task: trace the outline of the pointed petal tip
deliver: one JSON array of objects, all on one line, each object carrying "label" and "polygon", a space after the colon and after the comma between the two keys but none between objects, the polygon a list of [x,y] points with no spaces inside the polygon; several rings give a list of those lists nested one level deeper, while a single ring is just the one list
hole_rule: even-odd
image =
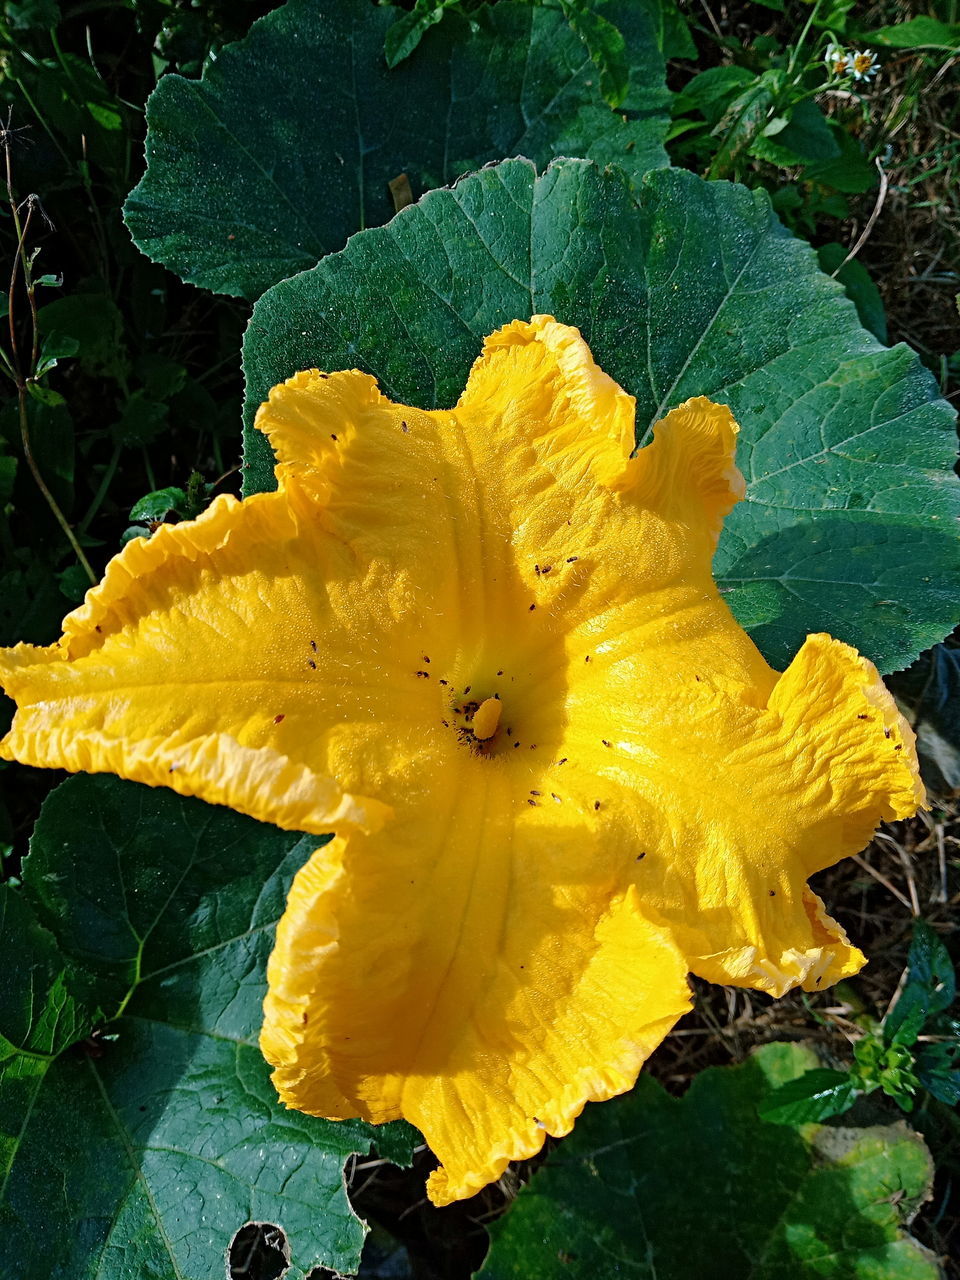
[{"label": "pointed petal tip", "polygon": [[673,1012],[646,1029],[641,1041],[621,1044],[619,1055],[602,1067],[580,1072],[568,1084],[561,1097],[543,1101],[542,1115],[530,1117],[527,1123],[501,1133],[495,1149],[483,1153],[483,1161],[472,1168],[450,1158],[431,1173],[427,1183],[427,1196],[434,1205],[441,1207],[472,1196],[501,1177],[509,1164],[531,1158],[541,1151],[547,1136],[562,1138],[571,1132],[588,1103],[604,1102],[628,1092],[635,1086],[644,1063],[681,1017],[693,1006],[692,993],[684,975],[682,982],[684,998],[679,998]]},{"label": "pointed petal tip", "polygon": [[474,363],[456,409],[492,420],[508,419],[520,404],[525,406],[523,430],[530,430],[526,419],[540,421],[551,447],[543,456],[573,450],[584,462],[597,483],[613,489],[624,471],[635,444],[635,399],[600,367],[579,330],[543,313],[526,320],[513,320],[486,338],[480,355]]},{"label": "pointed petal tip", "polygon": [[[452,1039],[436,1015],[427,1034],[413,1034],[406,1055],[402,1042],[406,1029],[415,1023],[434,975],[403,967],[391,975],[365,957],[349,916],[348,885],[356,882],[343,868],[353,838],[321,848],[295,878],[269,967],[262,1049],[277,1072],[274,1079],[288,1105],[328,1117],[349,1113],[377,1123],[401,1114],[420,1129],[443,1164],[430,1180],[430,1198],[439,1205],[469,1196],[500,1176],[509,1162],[536,1154],[548,1133],[560,1136],[569,1131],[587,1101],[607,1099],[632,1087],[643,1064],[691,1002],[686,963],[670,934],[647,921],[635,885],[583,935],[572,950],[574,997],[558,1006],[546,1032],[536,1023],[523,1030],[533,994],[508,977],[512,996],[505,1009],[488,1003],[489,984],[470,996],[474,1015]],[[554,993],[537,988],[536,999],[549,1008]],[[364,977],[371,970],[379,974],[375,986]],[[386,1042],[392,1020],[397,1038]]]},{"label": "pointed petal tip", "polygon": [[111,773],[122,779],[154,787],[166,787],[185,797],[197,797],[210,804],[223,805],[258,820],[289,830],[321,835],[334,831],[371,833],[380,830],[392,815],[392,808],[378,799],[346,792],[335,780],[268,748],[247,748],[229,734],[211,733],[192,739],[174,735],[160,738],[143,737],[135,741],[87,726],[75,727],[66,719],[50,723],[41,703],[37,712],[31,706],[17,711],[12,727],[0,745],[0,757],[37,767],[60,768],[72,773]]},{"label": "pointed petal tip", "polygon": [[746,493],[746,482],[735,461],[737,438],[740,428],[728,406],[701,396],[689,399],[667,413],[653,428],[653,439],[633,457],[625,473],[622,487],[632,491],[636,499],[662,512],[669,518],[682,518],[689,525],[698,514],[711,550],[716,548],[725,518]]}]

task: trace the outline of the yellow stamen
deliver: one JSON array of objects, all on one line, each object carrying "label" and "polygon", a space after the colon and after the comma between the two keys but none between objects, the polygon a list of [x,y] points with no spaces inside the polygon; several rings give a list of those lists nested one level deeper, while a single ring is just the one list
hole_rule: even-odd
[{"label": "yellow stamen", "polygon": [[474,735],[478,740],[485,741],[492,737],[496,731],[501,717],[502,705],[498,698],[488,698],[479,706],[474,715],[471,727]]}]

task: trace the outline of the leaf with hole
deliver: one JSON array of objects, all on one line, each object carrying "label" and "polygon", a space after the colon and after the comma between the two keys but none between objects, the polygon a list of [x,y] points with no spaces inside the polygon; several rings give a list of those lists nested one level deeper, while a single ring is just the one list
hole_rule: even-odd
[{"label": "leaf with hole", "polygon": [[[227,1249],[236,1231],[249,1221],[275,1223],[285,1232],[293,1280],[320,1265],[348,1272],[357,1268],[364,1230],[347,1201],[342,1166],[351,1153],[367,1151],[375,1135],[386,1157],[409,1158],[411,1129],[392,1125],[376,1131],[358,1122],[333,1124],[282,1109],[257,1044],[266,958],[291,877],[317,843],[169,793],[101,777],[77,776],[53,793],[44,806],[24,869],[15,932],[4,931],[5,965],[15,962],[43,976],[43,982],[17,983],[21,1008],[0,1004],[3,1034],[14,1049],[0,1065],[0,1093],[5,1175],[0,1193],[0,1253],[17,1257],[17,1280],[120,1280],[149,1275],[155,1280],[205,1280],[224,1271]],[[55,941],[71,972],[69,997],[51,963]],[[83,1041],[99,1008],[105,1012],[94,1035]]]}]

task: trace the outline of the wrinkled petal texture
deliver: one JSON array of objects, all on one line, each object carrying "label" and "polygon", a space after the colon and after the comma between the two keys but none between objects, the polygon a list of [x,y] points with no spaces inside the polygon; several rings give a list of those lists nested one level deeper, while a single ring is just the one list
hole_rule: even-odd
[{"label": "wrinkled petal texture", "polygon": [[367,374],[303,372],[274,390],[257,421],[277,452],[279,491],[238,502],[221,497],[203,517],[128,545],[50,649],[19,646],[0,655],[0,678],[19,708],[1,751],[7,759],[117,774],[203,797],[293,829],[335,833],[296,876],[270,965],[262,1044],[283,1101],[310,1114],[384,1121],[403,1115],[420,1127],[442,1162],[428,1188],[438,1205],[470,1194],[571,1125],[585,1103],[629,1089],[645,1059],[689,1005],[686,972],[779,994],[798,984],[811,990],[857,970],[864,960],[807,886],[808,876],[865,845],[878,819],[911,815],[923,800],[912,736],[871,664],[842,642],[814,634],[782,676],[771,670],[720,599],[709,568],[723,519],[744,490],[734,459],[737,427],[726,407],[691,399],[658,423],[652,443],[634,455],[634,401],[596,366],[579,332],[540,315],[492,334],[453,410],[424,411],[390,403]]}]

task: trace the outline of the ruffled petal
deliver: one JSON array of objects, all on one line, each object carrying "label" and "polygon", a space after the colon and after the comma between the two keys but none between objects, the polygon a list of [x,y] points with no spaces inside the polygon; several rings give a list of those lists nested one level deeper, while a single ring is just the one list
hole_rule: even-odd
[{"label": "ruffled petal", "polygon": [[531,806],[506,764],[464,758],[462,770],[436,800],[433,815],[416,805],[417,821],[397,822],[376,836],[350,836],[318,851],[294,881],[270,966],[262,1044],[282,1100],[301,1111],[334,1118],[359,1115],[376,1123],[403,1116],[419,1127],[443,1165],[429,1180],[429,1197],[439,1205],[469,1195],[502,1173],[508,1162],[539,1151],[546,1133],[566,1134],[586,1102],[630,1089],[643,1062],[689,1005],[685,960],[666,933],[652,924],[628,879],[633,849],[614,850],[559,821],[561,806]]},{"label": "ruffled petal", "polygon": [[579,331],[546,315],[535,315],[529,322],[514,321],[488,337],[455,410],[466,424],[484,424],[481,430],[470,431],[476,451],[490,463],[495,460],[508,503],[548,498],[553,485],[589,501],[590,481],[613,488],[625,472],[635,444],[635,400],[597,366]]},{"label": "ruffled petal", "polygon": [[[838,810],[844,814],[843,840],[859,848],[868,842],[879,820],[895,820],[913,815],[925,802],[925,792],[920,777],[913,730],[905,720],[874,666],[852,647],[821,633],[809,636],[786,672],[780,678],[769,701],[769,713],[778,719],[781,738],[790,741],[794,754],[794,776],[803,787],[805,804],[814,812],[819,806],[826,815]],[[807,865],[811,872],[832,864],[837,858],[815,848],[808,854]]]},{"label": "ruffled petal", "polygon": [[772,687],[774,675],[719,598],[709,567],[723,517],[743,493],[743,480],[733,461],[737,428],[728,407],[694,399],[672,411],[656,428],[653,442],[634,456],[634,400],[598,368],[578,331],[543,315],[528,322],[514,322],[488,338],[454,413],[469,444],[479,485],[487,494],[487,508],[504,521],[485,544],[513,547],[509,573],[490,575],[514,583],[512,618],[533,606],[541,625],[563,635],[573,662],[596,661],[599,646],[609,667],[619,651],[646,658],[653,673],[664,660],[687,666],[710,648],[715,674],[740,687]]},{"label": "ruffled petal", "polygon": [[864,847],[879,820],[908,816],[924,801],[911,733],[871,665],[848,646],[818,634],[811,636],[767,697],[763,689],[739,690],[713,680],[706,662],[675,670],[665,660],[658,683],[647,681],[636,701],[628,695],[627,671],[620,690],[607,679],[582,678],[575,695],[580,705],[563,749],[599,797],[634,828],[637,844],[644,852],[635,880],[646,910],[674,933],[694,972],[712,981],[757,987],[778,996],[797,984],[812,989],[856,971],[864,960],[806,886],[807,877]]},{"label": "ruffled petal", "polygon": [[281,492],[306,494],[322,527],[351,555],[350,571],[371,594],[380,593],[395,618],[429,609],[432,631],[458,626],[462,602],[484,570],[472,538],[482,513],[467,481],[449,414],[429,413],[385,399],[373,378],[357,371],[327,374],[311,369],[274,388],[257,415],[256,426],[267,435],[278,457],[276,472]]},{"label": "ruffled petal", "polygon": [[441,745],[438,691],[415,673],[424,667],[421,630],[415,618],[397,621],[382,596],[354,580],[351,553],[325,531],[310,504],[289,493],[265,495],[242,502],[221,496],[198,521],[160,528],[150,541],[134,540],[112,561],[102,584],[65,620],[63,640],[44,650],[25,645],[0,653],[0,682],[19,708],[0,749],[4,758],[71,770],[104,771],[226,805],[286,828],[316,832],[377,829],[392,809],[392,792]]},{"label": "ruffled petal", "polygon": [[691,399],[669,412],[654,428],[654,439],[630,462],[619,487],[629,491],[634,504],[659,514],[672,524],[681,524],[693,551],[705,542],[711,555],[718,542],[724,518],[745,493],[745,481],[734,460],[738,427],[729,408],[702,397]]}]

